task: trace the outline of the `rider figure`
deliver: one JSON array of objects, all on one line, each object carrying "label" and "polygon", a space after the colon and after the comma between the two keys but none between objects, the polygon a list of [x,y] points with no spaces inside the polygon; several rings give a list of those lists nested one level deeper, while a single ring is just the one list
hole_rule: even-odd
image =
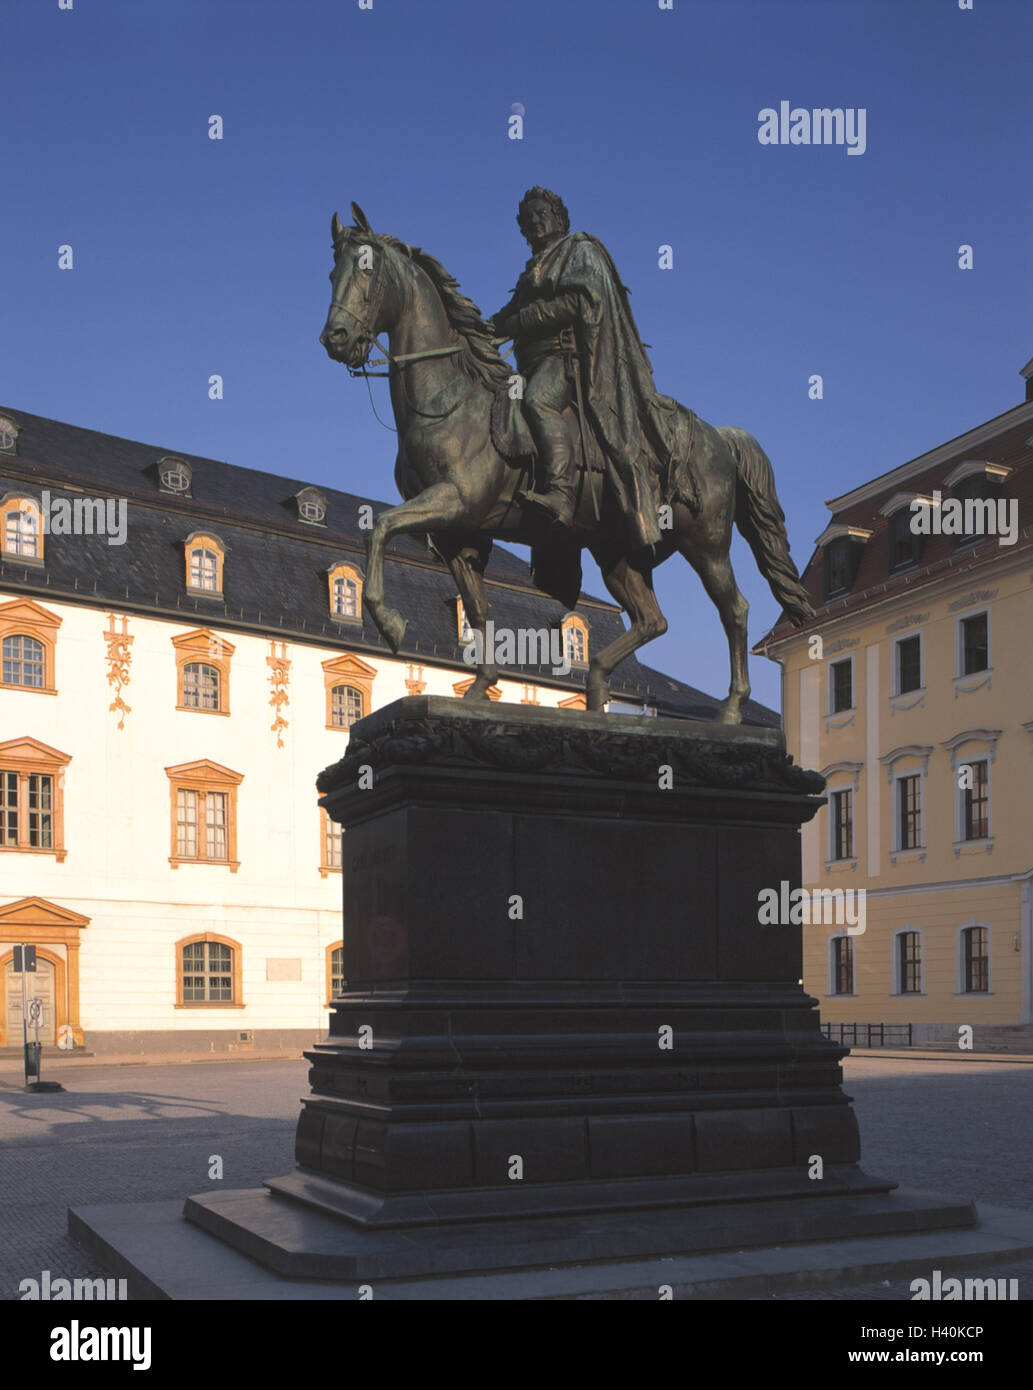
[{"label": "rider figure", "polygon": [[660,541],[652,476],[668,466],[674,403],[656,392],[651,370],[614,265],[602,244],[585,233],[570,233],[568,211],[558,195],[537,185],[521,199],[517,221],[533,252],[508,303],[493,316],[493,326],[501,338],[513,338],[517,369],[526,381],[523,403],[544,474],[545,491],[517,493],[517,500],[562,526],[572,525],[577,491],[576,427],[570,408],[577,400],[573,371],[580,372],[581,395],[588,421],[616,472],[615,487],[635,545],[644,548]]}]

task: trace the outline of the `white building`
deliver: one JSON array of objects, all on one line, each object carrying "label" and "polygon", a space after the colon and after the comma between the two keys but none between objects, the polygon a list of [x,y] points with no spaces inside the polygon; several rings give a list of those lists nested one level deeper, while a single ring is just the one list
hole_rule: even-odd
[{"label": "white building", "polygon": [[[21,1044],[21,979],[12,969],[12,945],[32,942],[39,956],[31,994],[44,1000],[44,1042],[68,1027],[77,1046],[96,1052],[217,1051],[307,1046],[324,1033],[341,936],[340,847],[316,801],[315,776],[343,754],[353,719],[411,693],[458,694],[473,677],[462,657],[463,614],[449,572],[421,543],[406,539],[393,544],[387,577],[387,599],[409,618],[405,650],[394,658],[363,612],[364,508],[386,505],[210,460],[186,456],[18,412],[0,409],[0,1049]],[[586,665],[594,642],[610,642],[623,628],[612,603],[583,597],[576,617],[534,591],[524,562],[498,548],[486,575],[495,613],[512,627],[562,624],[574,669],[562,680],[541,666],[499,680],[497,699],[582,707]],[[717,701],[631,660],[617,674],[614,703],[622,709],[708,717]],[[753,705],[755,722],[778,722],[771,712]]]}]

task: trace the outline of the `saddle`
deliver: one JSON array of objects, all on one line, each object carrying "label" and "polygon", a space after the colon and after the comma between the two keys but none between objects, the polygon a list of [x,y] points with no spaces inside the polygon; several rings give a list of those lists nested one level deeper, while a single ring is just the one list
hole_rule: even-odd
[{"label": "saddle", "polygon": [[[695,476],[690,462],[697,416],[669,397],[660,397],[665,406],[670,464],[665,468],[654,468],[650,479],[657,505],[679,502],[698,514],[700,502]],[[509,464],[532,470],[538,452],[519,400],[510,397],[508,385],[504,385],[495,392],[491,412],[491,434],[494,447]],[[601,474],[621,498],[624,489],[587,420],[583,433],[578,427],[575,405],[569,411],[577,466],[582,469],[584,462],[583,438],[589,455],[588,466],[593,473]]]},{"label": "saddle", "polygon": [[[494,447],[505,460],[515,466],[525,467],[537,460],[538,452],[519,399],[511,398],[508,385],[503,385],[494,395],[491,413],[491,434]],[[587,423],[584,433],[589,455],[589,466],[594,473],[605,473],[607,461],[595,438],[594,432]],[[576,407],[571,406],[567,412],[578,468],[584,464],[581,435],[577,420]]]}]

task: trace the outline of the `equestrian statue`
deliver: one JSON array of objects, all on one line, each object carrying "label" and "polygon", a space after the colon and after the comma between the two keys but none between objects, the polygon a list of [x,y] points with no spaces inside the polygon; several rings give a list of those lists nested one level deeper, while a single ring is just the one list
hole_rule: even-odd
[{"label": "equestrian statue", "polygon": [[[625,290],[605,246],[587,233],[570,233],[568,211],[557,194],[536,185],[521,200],[517,221],[533,252],[508,303],[487,321],[441,264],[419,248],[374,230],[354,202],[352,227],[333,216],[332,301],[320,341],[331,358],[366,376],[374,343],[384,357],[398,437],[395,480],[404,502],[379,514],[369,535],[364,603],[393,652],[401,647],[406,619],[384,602],[384,554],[394,535],[423,533],[452,572],[483,660],[463,698],[486,701],[498,674],[486,636],[488,609],[483,575],[495,538],[530,545],[534,583],[569,610],[579,601],[583,548],[596,560],[608,590],[629,615],[629,629],[590,660],[586,691],[587,709],[605,709],[611,676],[621,660],[668,629],[653,590],[652,570],[677,551],[692,565],[719,613],[729,645],[731,684],[715,718],[736,725],[748,695],[746,603],[728,560],[733,523],[739,527],[784,613],[798,626],[814,616],[791,555],[770,461],[753,436],[740,428],[711,426],[673,399],[657,392]],[[515,372],[498,349],[512,340]]]}]

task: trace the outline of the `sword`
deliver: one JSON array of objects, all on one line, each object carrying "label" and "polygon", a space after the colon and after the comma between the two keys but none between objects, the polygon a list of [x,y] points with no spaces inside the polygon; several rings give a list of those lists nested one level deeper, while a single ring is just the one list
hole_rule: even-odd
[{"label": "sword", "polygon": [[575,401],[582,451],[582,468],[587,475],[589,488],[596,522],[600,521],[600,514],[594,476],[590,463],[590,459],[585,436],[585,425],[579,366],[579,358],[575,347],[568,347],[567,354],[572,369]]}]

